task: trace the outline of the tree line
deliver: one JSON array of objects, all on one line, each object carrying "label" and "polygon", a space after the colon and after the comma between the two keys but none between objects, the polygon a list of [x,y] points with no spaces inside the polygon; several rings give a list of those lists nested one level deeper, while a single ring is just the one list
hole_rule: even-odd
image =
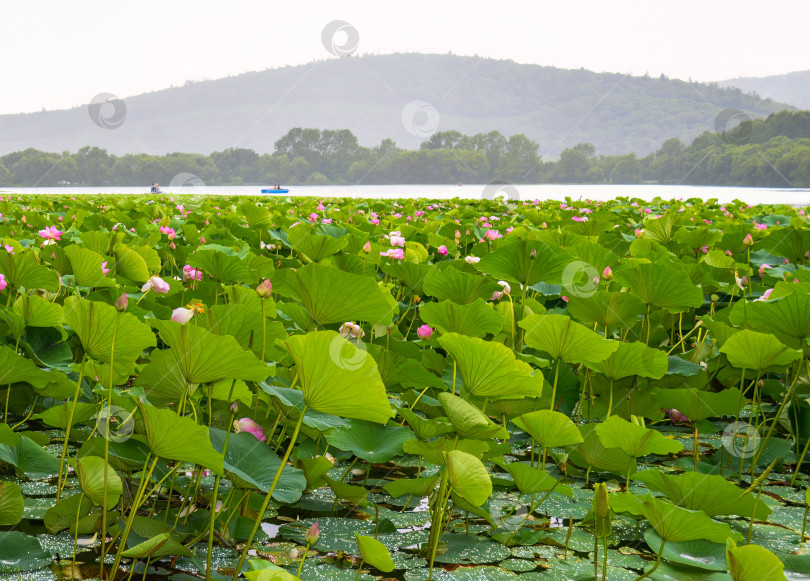
[{"label": "tree line", "polygon": [[99,147],[85,146],[76,152],[50,153],[30,148],[0,156],[0,187],[46,187],[64,185],[99,186],[146,186],[158,180],[164,187],[180,174],[192,174],[208,185],[282,184],[405,184],[486,183],[496,180],[512,183],[601,183],[624,184],[647,183],[738,186],[810,187],[810,111],[782,111],[754,121],[745,119],[725,131],[705,132],[688,145],[675,138],[664,141],[658,150],[642,158],[634,154],[601,156],[592,144],[582,143],[562,151],[558,160],[542,160],[537,143],[520,134],[507,137],[496,131],[468,136],[456,131],[443,131],[429,135],[418,150],[400,149],[390,138],[373,147],[362,147],[352,131],[294,128],[275,142],[273,154],[260,155],[251,149],[233,148],[207,155],[183,153],[111,155]]}]

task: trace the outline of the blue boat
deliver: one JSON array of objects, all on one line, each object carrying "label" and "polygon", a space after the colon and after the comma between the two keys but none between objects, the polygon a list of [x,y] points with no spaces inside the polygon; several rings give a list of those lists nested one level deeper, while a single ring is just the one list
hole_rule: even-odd
[{"label": "blue boat", "polygon": [[290,189],[282,188],[267,188],[261,190],[261,193],[265,194],[280,193],[288,193]]}]

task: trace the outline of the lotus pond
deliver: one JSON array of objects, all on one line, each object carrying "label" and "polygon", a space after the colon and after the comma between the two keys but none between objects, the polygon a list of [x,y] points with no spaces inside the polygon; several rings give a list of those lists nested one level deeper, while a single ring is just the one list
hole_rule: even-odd
[{"label": "lotus pond", "polygon": [[810,579],[810,547],[807,536],[810,417],[810,226],[802,209],[689,199],[543,202],[164,197],[3,197],[0,209],[0,579],[66,579],[435,580],[723,580]]}]

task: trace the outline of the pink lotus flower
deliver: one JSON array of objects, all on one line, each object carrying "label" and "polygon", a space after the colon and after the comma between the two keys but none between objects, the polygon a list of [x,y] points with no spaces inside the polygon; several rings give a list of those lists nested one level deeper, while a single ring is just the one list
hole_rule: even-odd
[{"label": "pink lotus flower", "polygon": [[325,207],[322,203],[318,205],[316,209],[320,212],[321,212],[325,211]]},{"label": "pink lotus flower", "polygon": [[448,250],[446,246],[444,245],[442,245],[437,248],[438,255],[439,254],[443,256],[444,256],[448,254]]},{"label": "pink lotus flower", "polygon": [[393,259],[400,260],[404,259],[404,250],[400,248],[390,249],[385,252],[380,252],[380,256],[384,256]]},{"label": "pink lotus flower", "polygon": [[14,254],[14,247],[6,244],[4,247],[7,253],[12,254]]},{"label": "pink lotus flower", "polygon": [[183,278],[188,279],[200,281],[202,280],[203,274],[202,270],[196,269],[187,264],[183,268]]},{"label": "pink lotus flower", "polygon": [[428,340],[432,337],[433,329],[429,325],[425,324],[417,328],[417,334],[419,339],[424,340]]},{"label": "pink lotus flower", "polygon": [[504,236],[497,230],[487,230],[484,235],[484,240],[489,241],[490,241],[501,238]]},{"label": "pink lotus flower", "polygon": [[589,218],[586,216],[572,216],[571,220],[572,219],[574,221],[581,222],[585,222],[589,221]]},{"label": "pink lotus flower", "polygon": [[678,410],[673,408],[674,409],[667,409],[663,410],[669,415],[671,422],[692,422],[688,417]]},{"label": "pink lotus flower", "polygon": [[[38,232],[39,236],[46,240],[56,241],[60,241],[63,231],[58,230],[55,226],[50,226]],[[25,217],[23,215],[23,220]]]},{"label": "pink lotus flower", "polygon": [[708,253],[709,249],[708,245],[705,245],[700,248],[700,249],[702,253]]},{"label": "pink lotus flower", "polygon": [[311,213],[308,217],[308,221],[312,222],[316,222],[318,220],[319,216],[317,213]]},{"label": "pink lotus flower", "polygon": [[365,332],[362,330],[361,326],[352,322],[345,322],[340,326],[338,331],[341,336],[345,338],[361,338],[365,336]]},{"label": "pink lotus flower", "polygon": [[5,274],[0,273],[0,291],[1,291],[7,288],[8,284],[5,278]]},{"label": "pink lotus flower", "polygon": [[169,292],[171,287],[168,283],[159,277],[155,275],[153,276],[142,286],[141,291],[143,292],[147,292],[151,289],[154,289],[154,292],[160,294],[164,294]]},{"label": "pink lotus flower", "polygon": [[264,442],[266,441],[266,437],[262,428],[255,422],[249,418],[242,418],[233,422],[234,429],[235,433],[248,432],[255,436],[259,441]]},{"label": "pink lotus flower", "polygon": [[761,278],[767,268],[768,269],[772,268],[772,266],[766,263],[763,263],[759,268],[758,272]]},{"label": "pink lotus flower", "polygon": [[373,219],[369,221],[374,225],[378,225],[380,224],[380,220],[376,218],[373,218]]},{"label": "pink lotus flower", "polygon": [[424,212],[420,210],[418,211],[416,211],[415,214],[416,217],[422,217],[424,214]]},{"label": "pink lotus flower", "polygon": [[172,240],[176,238],[176,232],[173,228],[166,226],[161,226],[160,228],[160,232],[167,235],[170,240]]},{"label": "pink lotus flower", "polygon": [[107,261],[103,261],[101,265],[103,275],[107,275],[110,271],[109,267],[108,269],[107,266],[108,262]]},{"label": "pink lotus flower", "polygon": [[272,283],[270,279],[266,279],[257,286],[256,291],[259,297],[263,299],[271,298],[273,288]]},{"label": "pink lotus flower", "polygon": [[490,301],[495,301],[499,300],[504,296],[504,292],[502,291],[493,291],[493,293],[491,297],[490,296]]},{"label": "pink lotus flower", "polygon": [[324,218],[322,221],[322,223],[327,224],[331,224],[333,220],[332,218]]},{"label": "pink lotus flower", "polygon": [[566,303],[570,302],[569,301],[569,297],[567,296],[561,296],[560,298]]},{"label": "pink lotus flower", "polygon": [[768,226],[764,223],[758,223],[754,222],[754,228],[757,230],[763,230],[767,229]]},{"label": "pink lotus flower", "polygon": [[389,239],[391,246],[395,246],[404,247],[405,243],[405,238],[400,235],[402,234],[398,231],[393,231],[388,235],[385,236]]},{"label": "pink lotus flower", "polygon": [[643,237],[644,231],[644,229],[635,229],[635,235],[638,239],[639,238]]},{"label": "pink lotus flower", "polygon": [[180,324],[183,325],[188,322],[192,318],[194,314],[193,310],[181,307],[178,307],[172,311],[171,320]]},{"label": "pink lotus flower", "polygon": [[773,290],[772,287],[771,289],[767,289],[762,295],[760,298],[755,299],[755,302],[760,301],[765,301],[769,300],[769,298]]}]

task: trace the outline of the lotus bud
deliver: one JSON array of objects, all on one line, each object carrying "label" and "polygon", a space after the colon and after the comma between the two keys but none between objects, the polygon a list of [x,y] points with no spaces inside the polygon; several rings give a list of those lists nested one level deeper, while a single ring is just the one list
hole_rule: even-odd
[{"label": "lotus bud", "polygon": [[178,307],[172,311],[171,320],[180,324],[183,325],[188,322],[192,318],[194,314],[194,310],[181,307]]},{"label": "lotus bud", "polygon": [[432,337],[433,329],[429,325],[425,324],[417,328],[417,334],[420,340],[428,340]]},{"label": "lotus bud", "polygon": [[230,411],[235,414],[238,410],[238,402],[234,401],[236,402],[231,403],[229,407]]},{"label": "lotus bud", "polygon": [[317,543],[319,539],[319,528],[317,520],[307,530],[305,534],[305,541],[307,545],[313,545]]},{"label": "lotus bud", "polygon": [[511,294],[511,288],[509,284],[505,281],[501,280],[497,284],[501,286],[504,294]]},{"label": "lotus bud", "polygon": [[256,291],[261,299],[265,299],[269,298],[272,294],[272,283],[270,279],[266,279],[256,287]]},{"label": "lotus bud", "polygon": [[610,282],[613,278],[613,274],[612,269],[608,266],[603,270],[602,277],[606,282]]},{"label": "lotus bud", "polygon": [[536,259],[537,255],[537,251],[536,249],[532,249],[532,250],[530,253],[530,259]]},{"label": "lotus bud", "polygon": [[370,243],[368,240],[363,246],[363,251],[367,254],[369,254],[370,253],[372,248]]},{"label": "lotus bud", "polygon": [[128,298],[126,293],[122,293],[120,297],[116,300],[115,304],[115,308],[120,312],[126,311],[128,307]]},{"label": "lotus bud", "polygon": [[236,433],[245,432],[249,432],[262,442],[266,442],[266,437],[261,426],[249,418],[242,418],[233,422],[234,430]]},{"label": "lotus bud", "polygon": [[747,247],[751,247],[755,244],[754,243],[752,236],[749,232],[745,237],[743,241],[743,245]]},{"label": "lotus bud", "polygon": [[595,485],[594,495],[593,510],[595,517],[604,518],[608,516],[610,511],[610,507],[607,489],[605,483],[599,483]]}]

